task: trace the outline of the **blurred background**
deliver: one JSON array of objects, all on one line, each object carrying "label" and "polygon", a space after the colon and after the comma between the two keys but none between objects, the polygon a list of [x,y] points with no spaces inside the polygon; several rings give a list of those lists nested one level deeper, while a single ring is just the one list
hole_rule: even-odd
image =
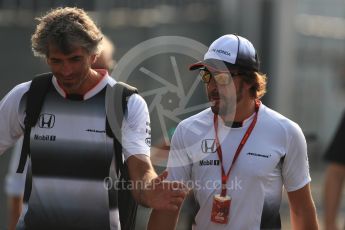
[{"label": "blurred background", "polygon": [[[120,60],[122,56],[134,46],[148,39],[160,36],[181,36],[195,40],[207,46],[219,36],[229,33],[236,33],[252,41],[257,50],[261,60],[261,71],[267,73],[269,81],[268,92],[263,99],[264,103],[298,123],[304,132],[308,142],[310,166],[312,177],[312,188],[320,220],[323,210],[321,202],[324,168],[322,157],[338,125],[345,103],[345,0],[339,0],[184,0],[145,0],[139,1],[111,0],[0,0],[0,98],[4,97],[7,92],[18,83],[30,80],[34,75],[48,70],[43,60],[33,57],[30,45],[30,37],[35,27],[35,17],[40,16],[49,9],[59,6],[77,6],[87,10],[103,31],[116,45],[115,59]],[[5,153],[0,161],[0,229],[6,229],[7,216],[6,203],[3,186],[10,155]],[[287,204],[285,199],[281,207],[284,229],[289,229]],[[137,226],[142,230],[145,225],[147,210],[141,208]],[[129,83],[134,83],[139,89],[146,86],[142,81],[133,82],[129,79]],[[164,70],[164,64],[160,63],[157,69]],[[341,210],[341,218],[345,209],[343,204]],[[153,62],[151,67],[158,65]],[[179,229],[184,229],[181,223]]]}]

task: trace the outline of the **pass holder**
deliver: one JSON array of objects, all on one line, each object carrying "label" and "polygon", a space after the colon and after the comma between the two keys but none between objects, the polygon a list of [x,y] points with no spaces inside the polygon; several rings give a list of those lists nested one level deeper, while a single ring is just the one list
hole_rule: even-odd
[{"label": "pass holder", "polygon": [[230,209],[231,203],[231,198],[229,195],[223,196],[220,195],[220,194],[213,196],[213,203],[211,215],[211,221],[218,224],[227,224],[229,220]]}]

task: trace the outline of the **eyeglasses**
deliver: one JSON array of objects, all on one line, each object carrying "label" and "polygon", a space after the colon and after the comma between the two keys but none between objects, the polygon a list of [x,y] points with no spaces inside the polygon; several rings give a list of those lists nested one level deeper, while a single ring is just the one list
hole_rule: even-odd
[{"label": "eyeglasses", "polygon": [[230,83],[230,79],[232,76],[232,78],[239,75],[243,75],[245,73],[237,72],[239,73],[223,72],[212,72],[212,74],[209,70],[205,69],[202,69],[200,72],[201,80],[202,78],[203,83],[208,83],[210,82],[212,77],[213,77],[217,84],[222,85],[226,85]]}]

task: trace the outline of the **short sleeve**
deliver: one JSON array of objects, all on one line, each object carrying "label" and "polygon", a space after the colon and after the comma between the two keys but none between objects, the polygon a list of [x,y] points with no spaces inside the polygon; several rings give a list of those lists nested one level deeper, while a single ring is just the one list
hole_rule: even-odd
[{"label": "short sleeve", "polygon": [[339,127],[338,128],[335,135],[328,148],[324,157],[325,160],[329,162],[344,164],[345,166],[345,155],[343,146],[343,142],[345,137],[345,113],[344,113]]},{"label": "short sleeve", "polygon": [[188,146],[185,146],[184,141],[184,135],[182,126],[180,123],[176,129],[172,138],[167,167],[168,175],[168,176],[167,180],[174,181],[182,181],[186,182],[190,180],[191,180],[192,165],[192,161],[189,155],[188,154]]},{"label": "short sleeve", "polygon": [[139,154],[143,154],[149,156],[150,154],[151,135],[150,122],[149,112],[145,100],[141,96],[137,94],[133,94],[128,100],[127,109],[127,113],[125,114],[122,126],[122,140],[123,152],[126,159],[132,155]]},{"label": "short sleeve", "polygon": [[25,93],[29,88],[30,83],[26,82],[18,85],[7,94],[0,102],[0,118],[1,116],[0,123],[0,154],[4,153],[7,149],[13,145],[19,137],[23,134],[23,130],[24,110],[20,108],[21,101]]},{"label": "short sleeve", "polygon": [[309,166],[307,152],[307,146],[305,138],[303,132],[297,124],[293,124],[288,132],[288,136],[287,140],[288,142],[287,151],[284,160],[282,170],[283,182],[285,187],[288,192],[295,191],[303,187],[311,181],[309,170]]}]

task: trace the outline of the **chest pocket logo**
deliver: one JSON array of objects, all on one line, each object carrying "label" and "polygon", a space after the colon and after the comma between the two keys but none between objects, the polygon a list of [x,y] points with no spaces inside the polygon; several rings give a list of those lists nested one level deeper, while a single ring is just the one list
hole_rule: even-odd
[{"label": "chest pocket logo", "polygon": [[202,139],[201,148],[203,153],[215,153],[216,151],[216,146],[215,139],[204,139],[203,141]]},{"label": "chest pocket logo", "polygon": [[41,114],[39,118],[38,125],[40,128],[44,128],[49,129],[53,128],[55,123],[55,115],[51,114],[49,114],[43,113],[45,114]]}]

